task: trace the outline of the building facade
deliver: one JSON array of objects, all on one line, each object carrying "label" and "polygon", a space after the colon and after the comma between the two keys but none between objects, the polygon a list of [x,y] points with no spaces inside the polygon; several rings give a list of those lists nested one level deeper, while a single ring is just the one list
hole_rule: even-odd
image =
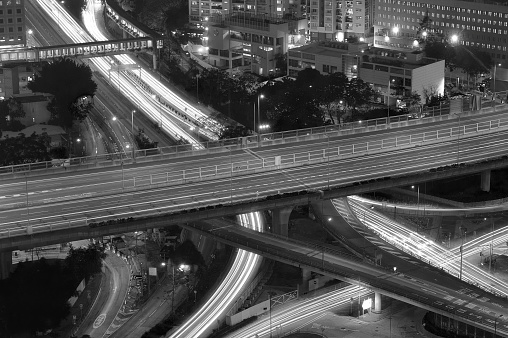
[{"label": "building facade", "polygon": [[15,47],[21,47],[25,46],[26,42],[25,13],[24,0],[0,0],[0,48]]},{"label": "building facade", "polygon": [[225,15],[212,15],[207,22],[207,35],[204,39],[208,48],[208,63],[215,67],[225,69],[237,69],[247,70],[256,74],[266,76],[275,71],[277,55],[284,55],[287,51],[290,37],[300,31],[305,30],[306,19],[286,19],[240,12],[236,12]]},{"label": "building facade", "polygon": [[305,16],[306,6],[307,0],[223,0],[219,1],[207,0],[189,0],[189,21],[199,26],[202,25],[204,26],[209,17],[216,15],[220,16],[238,12],[248,13],[254,15],[267,15],[273,17],[281,17],[285,15],[297,17],[301,17]]},{"label": "building facade", "polygon": [[421,19],[427,14],[431,22],[431,29],[450,37],[456,35],[459,44],[476,47],[485,52],[489,53],[496,63],[507,63],[506,59],[508,55],[508,7],[502,3],[485,0],[480,2],[464,1],[442,0],[408,1],[400,0],[376,0],[374,25],[375,45],[390,48],[403,47],[410,48],[418,34]]},{"label": "building facade", "polygon": [[350,79],[358,76],[358,67],[360,66],[361,58],[364,52],[368,47],[368,43],[352,43],[325,41],[314,43],[297,48],[291,49],[288,53],[288,76],[297,78],[299,71],[308,68],[316,69],[323,74],[331,74],[337,72],[342,72]]},{"label": "building facade", "polygon": [[418,93],[423,101],[426,96],[444,94],[445,68],[445,61],[425,58],[423,53],[418,51],[408,52],[371,47],[364,43],[319,42],[288,51],[288,75],[295,78],[300,70],[307,68],[317,69],[321,74],[329,74],[342,71],[349,79],[357,77],[370,84],[374,90],[380,94],[384,103],[395,104],[395,97],[408,96],[414,92]]},{"label": "building facade", "polygon": [[309,24],[309,33],[311,42],[322,41],[337,41],[342,42],[350,36],[364,37],[368,31],[370,16],[366,10],[370,8],[367,0],[310,0],[310,5],[308,10]]}]

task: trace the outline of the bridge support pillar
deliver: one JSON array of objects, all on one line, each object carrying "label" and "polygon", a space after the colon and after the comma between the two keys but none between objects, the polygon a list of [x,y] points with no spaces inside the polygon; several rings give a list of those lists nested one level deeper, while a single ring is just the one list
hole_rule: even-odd
[{"label": "bridge support pillar", "polygon": [[11,271],[12,265],[12,254],[11,250],[6,252],[0,252],[0,279],[5,279],[9,277]]},{"label": "bridge support pillar", "polygon": [[375,292],[374,307],[374,313],[381,313],[382,308],[381,295],[379,292]]},{"label": "bridge support pillar", "polygon": [[154,53],[152,58],[153,60],[153,69],[156,70],[157,70],[157,58],[156,53]]},{"label": "bridge support pillar", "polygon": [[487,192],[491,191],[490,190],[491,170],[486,170],[481,173],[481,190]]},{"label": "bridge support pillar", "polygon": [[127,39],[129,37],[128,34],[125,29],[122,29],[122,35],[123,39]]},{"label": "bridge support pillar", "polygon": [[285,208],[272,209],[272,233],[288,237],[288,224],[290,215],[294,207],[283,207]]}]

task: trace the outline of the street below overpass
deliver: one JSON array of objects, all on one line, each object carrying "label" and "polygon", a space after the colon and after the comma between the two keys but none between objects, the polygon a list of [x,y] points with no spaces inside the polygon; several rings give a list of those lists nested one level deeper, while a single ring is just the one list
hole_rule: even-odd
[{"label": "street below overpass", "polygon": [[494,329],[494,320],[498,323],[497,329],[499,334],[508,335],[508,326],[498,318],[502,315],[506,318],[508,314],[508,300],[489,293],[475,286],[462,281],[440,270],[428,265],[421,264],[417,266],[410,264],[403,265],[395,270],[368,263],[356,257],[337,250],[328,245],[312,244],[265,233],[259,233],[239,226],[227,220],[215,220],[184,226],[187,228],[204,233],[228,244],[257,253],[265,257],[300,267],[305,268],[380,292],[388,296],[446,316],[471,325],[491,331]]},{"label": "street below overpass", "polygon": [[[354,144],[365,147],[365,139],[371,144],[400,140],[414,134],[413,139],[422,134],[422,128],[427,133],[438,130],[453,136],[453,126],[457,122],[452,119],[438,123],[422,124],[417,127],[391,129],[381,132],[365,133],[339,137],[327,137],[312,141],[284,144],[276,146],[237,150],[219,154],[199,155],[157,162],[63,174],[34,177],[26,177],[3,181],[0,187],[3,194],[0,216],[0,230],[23,230],[29,225],[33,227],[51,225],[55,227],[73,222],[78,226],[109,219],[156,215],[212,205],[226,205],[231,203],[256,201],[268,196],[304,190],[309,191],[349,185],[361,181],[412,174],[456,163],[459,154],[459,162],[476,162],[505,155],[508,141],[507,122],[497,122],[502,127],[480,133],[469,133],[460,139],[460,150],[456,137],[445,137],[426,143],[418,142],[409,147],[396,148],[388,147],[382,150],[360,152],[344,156],[336,156],[337,147],[350,147]],[[278,166],[273,163],[274,156],[312,156],[316,156],[310,161],[295,164],[289,163]],[[489,114],[474,116],[469,126],[491,125],[493,116]],[[183,169],[187,174],[186,180],[166,179],[177,172],[179,178]],[[258,169],[242,170],[249,159],[258,165]],[[205,175],[205,168],[216,168],[216,175]],[[141,182],[144,176],[145,182],[132,188],[134,178]],[[5,233],[0,232],[0,237],[6,237]],[[271,161],[270,165],[262,164]]]}]

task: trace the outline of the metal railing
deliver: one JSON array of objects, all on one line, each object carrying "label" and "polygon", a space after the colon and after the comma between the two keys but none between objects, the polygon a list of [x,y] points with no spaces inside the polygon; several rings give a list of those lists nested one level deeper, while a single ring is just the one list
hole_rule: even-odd
[{"label": "metal railing", "polygon": [[189,181],[223,177],[229,177],[244,174],[248,174],[281,168],[288,168],[308,164],[335,160],[368,154],[390,151],[399,148],[405,148],[428,143],[439,142],[474,136],[480,133],[495,129],[508,128],[508,119],[498,119],[478,123],[454,127],[433,131],[393,137],[379,140],[343,145],[336,147],[305,152],[280,155],[265,158],[242,161],[225,164],[186,169],[178,172],[173,171],[148,175],[134,176],[132,180],[132,187],[137,187],[157,185],[178,185]]},{"label": "metal railing", "polygon": [[[335,137],[343,134],[368,132],[378,130],[383,130],[387,128],[387,118],[376,119],[349,123],[296,130],[255,135],[237,138],[191,144],[187,144],[149,149],[138,150],[134,151],[134,161],[132,157],[132,152],[119,152],[93,156],[75,157],[59,161],[55,160],[6,166],[0,166],[0,177],[39,171],[61,172],[77,168],[91,168],[111,166],[119,166],[123,163],[159,161],[172,158],[208,154],[218,152],[227,152],[233,149],[254,148],[260,146],[266,146],[276,144],[280,142],[296,142],[324,134],[333,133]],[[414,124],[430,122],[436,118],[449,115],[449,110],[444,108],[425,111],[421,118],[416,117],[410,114],[390,117],[389,122],[390,126]]]},{"label": "metal railing", "polygon": [[[408,147],[425,143],[440,142],[457,138],[458,134],[468,137],[493,129],[508,128],[508,121],[495,120],[478,123],[456,127],[404,136],[400,136],[371,142],[341,146],[328,149],[322,149],[309,152],[291,154],[261,159],[237,162],[222,165],[194,168],[181,171],[177,173],[168,172],[143,176],[137,176],[124,182],[125,188],[143,189],[161,185],[168,186],[209,179],[227,178],[239,175],[244,175],[300,165],[319,163],[375,152],[390,151],[397,148]],[[44,223],[40,223],[43,219],[33,218],[29,221],[2,223],[4,225],[12,224],[12,228],[0,231],[0,238],[24,235],[31,231],[35,233],[89,225],[94,223],[114,221],[120,217],[117,215],[93,217],[93,220],[85,218],[63,221],[50,222],[48,217],[44,218]],[[191,204],[185,203],[177,203],[146,210],[142,215],[146,216],[163,212],[176,212],[193,208],[212,206],[224,203],[232,202],[232,196],[224,196],[202,201],[192,200]],[[235,196],[235,202],[258,200],[258,195],[249,194],[241,196]],[[139,211],[135,210],[121,213],[123,218],[139,216]],[[100,195],[100,192],[89,196]],[[127,183],[132,181],[132,185]]]}]

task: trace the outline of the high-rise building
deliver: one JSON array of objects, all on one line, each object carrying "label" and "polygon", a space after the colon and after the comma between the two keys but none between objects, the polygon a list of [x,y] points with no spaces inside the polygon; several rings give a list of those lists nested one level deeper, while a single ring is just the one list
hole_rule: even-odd
[{"label": "high-rise building", "polygon": [[25,46],[26,42],[25,13],[24,4],[24,0],[0,0],[0,48],[6,48],[6,46],[13,47],[20,47]]},{"label": "high-rise building", "polygon": [[309,22],[309,30],[311,42],[322,41],[337,41],[341,42],[351,36],[363,37],[368,33],[370,17],[366,10],[369,8],[369,0],[310,0],[309,13],[308,12]]},{"label": "high-rise building", "polygon": [[489,0],[482,0],[481,2],[444,0],[406,1],[400,0],[376,0],[374,26],[374,45],[389,48],[411,48],[418,35],[421,20],[427,15],[430,20],[430,29],[436,32],[441,33],[450,38],[453,42],[467,46],[472,46],[490,54],[496,63],[505,63],[508,55],[508,7],[506,2],[496,2]]}]

